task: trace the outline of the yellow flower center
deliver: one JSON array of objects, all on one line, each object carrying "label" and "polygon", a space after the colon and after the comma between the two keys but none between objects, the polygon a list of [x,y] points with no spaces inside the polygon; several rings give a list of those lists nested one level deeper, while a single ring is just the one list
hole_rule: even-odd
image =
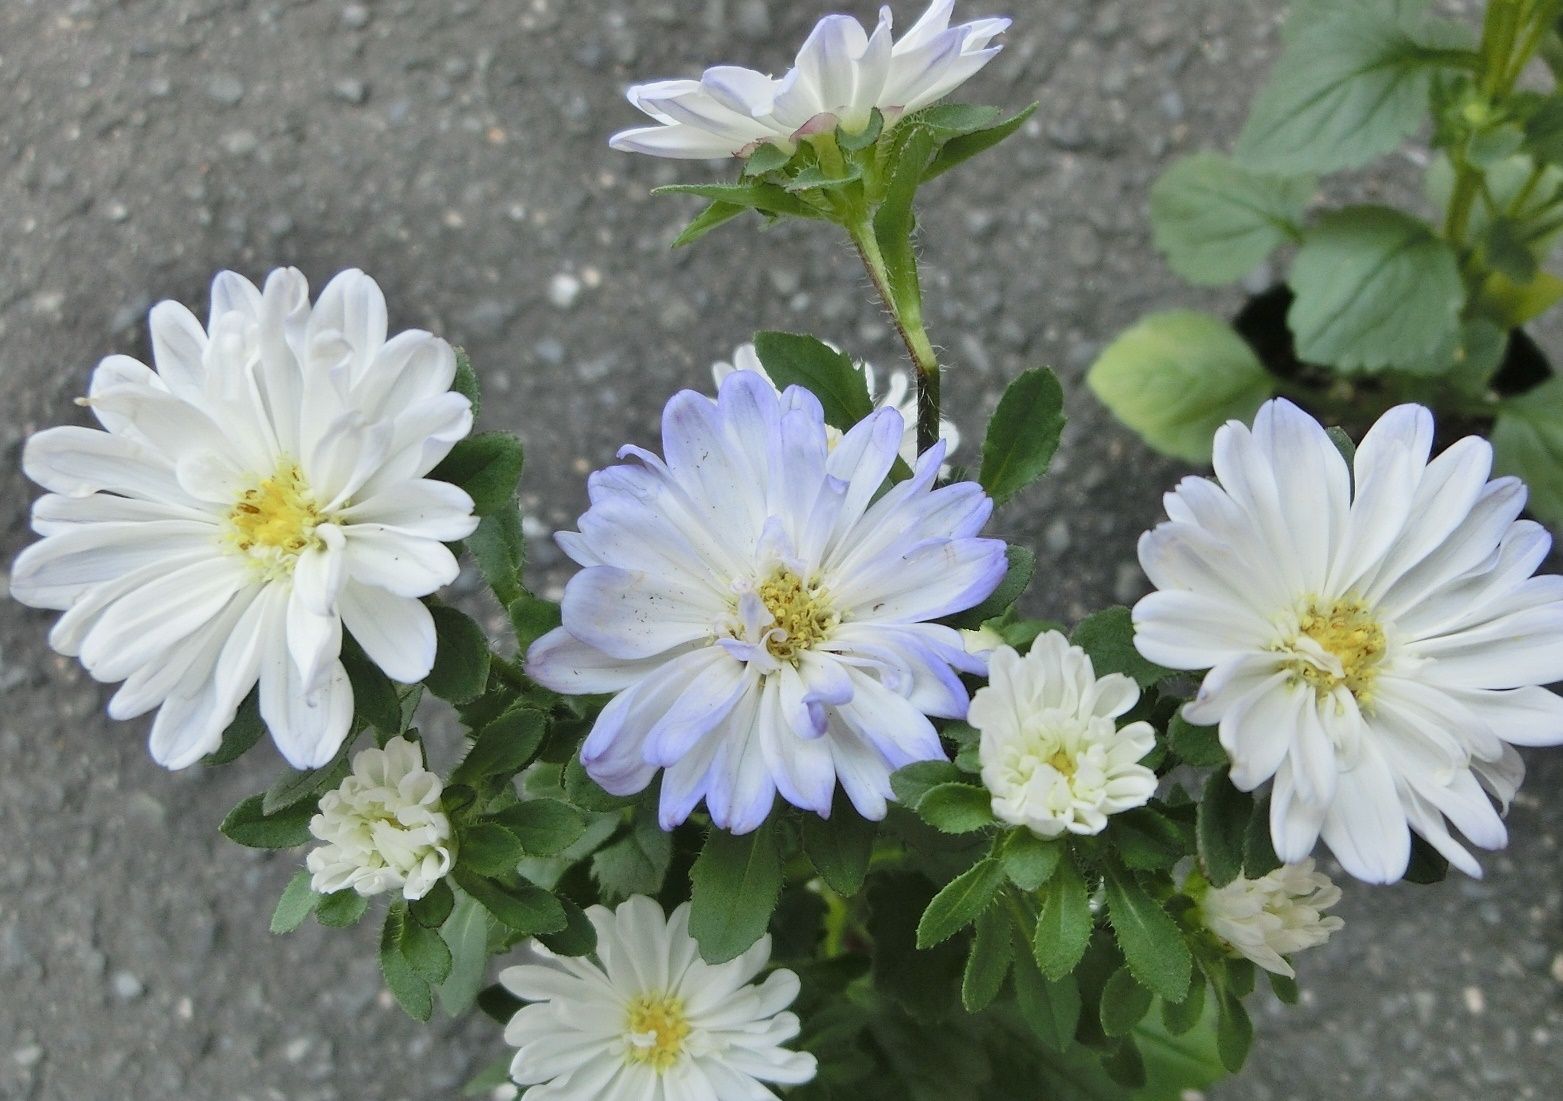
[{"label": "yellow flower center", "polygon": [[273,475],[244,491],[229,514],[230,537],[235,547],[269,569],[290,571],[301,553],[318,543],[315,530],[324,519],[297,464],[286,459]]},{"label": "yellow flower center", "polygon": [[779,567],[758,589],[759,597],[775,621],[767,646],[770,653],[780,661],[796,661],[799,655],[827,638],[840,622],[840,616],[833,611],[828,598],[817,583],[808,583],[786,567]]},{"label": "yellow flower center", "polygon": [[[1308,603],[1300,617],[1298,634],[1286,649],[1294,655],[1289,667],[1295,676],[1312,687],[1321,700],[1343,685],[1363,707],[1371,703],[1373,686],[1387,649],[1387,639],[1383,628],[1363,601],[1347,597],[1327,605],[1315,599]],[[1321,662],[1319,650],[1329,659]]]},{"label": "yellow flower center", "polygon": [[1065,748],[1061,747],[1046,760],[1050,766],[1063,776],[1067,778],[1072,778],[1077,770],[1077,758]]},{"label": "yellow flower center", "polygon": [[691,1032],[691,1027],[685,1015],[682,1001],[670,995],[641,995],[629,1004],[625,1028],[629,1036],[628,1061],[650,1066],[658,1073],[667,1072],[682,1056],[684,1042]]}]

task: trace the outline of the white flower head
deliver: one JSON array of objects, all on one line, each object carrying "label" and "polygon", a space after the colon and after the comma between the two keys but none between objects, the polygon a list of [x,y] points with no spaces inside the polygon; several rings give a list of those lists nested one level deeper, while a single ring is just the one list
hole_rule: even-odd
[{"label": "white flower head", "polygon": [[1319,424],[1289,402],[1273,400],[1261,409],[1252,429],[1233,421],[1218,431],[1214,444],[1215,481],[1190,477],[1165,499],[1170,520],[1141,537],[1139,559],[1157,589],[1134,608],[1137,647],[1146,658],[1172,668],[1210,671],[1184,714],[1191,722],[1217,725],[1236,786],[1248,792],[1273,777],[1271,836],[1282,861],[1301,862],[1321,836],[1348,873],[1373,883],[1399,880],[1407,867],[1413,828],[1456,866],[1478,876],[1480,867],[1447,827],[1451,823],[1482,849],[1502,848],[1507,832],[1491,794],[1506,808],[1524,776],[1515,746],[1563,743],[1563,700],[1540,686],[1563,679],[1563,577],[1533,575],[1552,543],[1540,525],[1519,519],[1527,491],[1514,477],[1489,480],[1493,449],[1481,438],[1463,439],[1429,462],[1434,420],[1426,409],[1408,404],[1386,412],[1357,448],[1352,470]]},{"label": "white flower head", "polygon": [[665,829],[684,821],[703,798],[716,824],[739,834],[760,826],[779,792],[791,804],[828,816],[837,779],[860,814],[877,820],[885,815],[890,773],[914,761],[946,758],[931,717],[964,718],[969,700],[957,671],[982,672],[987,663],[966,651],[956,629],[930,622],[977,605],[997,587],[1007,570],[1004,543],[979,537],[993,504],[976,483],[934,486],[944,447],[938,443],[919,459],[912,477],[884,490],[902,439],[903,423],[895,409],[878,409],[828,448],[822,408],[815,396],[796,386],[781,394],[754,372],[738,371],[724,381],[715,400],[688,390],[670,400],[663,415],[664,457],[630,446],[619,454],[633,461],[593,474],[579,532],[560,533],[559,545],[584,568],[565,588],[561,626],[534,643],[526,669],[541,685],[566,693],[615,693],[583,745],[582,758],[592,779],[616,795],[639,792],[663,769],[660,818]]},{"label": "white flower head", "polygon": [[950,26],[955,0],[934,0],[916,24],[898,40],[893,40],[891,8],[884,5],[872,34],[854,17],[831,14],[818,23],[798,54],[793,68],[779,79],[738,66],[708,68],[700,80],[671,80],[632,86],[628,100],[657,124],[621,132],[609,142],[617,150],[684,159],[745,156],[767,142],[790,152],[805,135],[841,128],[852,134],[866,129],[876,108],[889,126],[903,116],[940,100],[979,71],[1003,48],[991,42],[1009,27],[1010,19],[992,18]]},{"label": "white flower head", "polygon": [[438,776],[425,768],[420,745],[403,737],[390,738],[384,748],[371,747],[355,755],[352,771],[335,790],[325,793],[310,823],[310,832],[323,844],[309,852],[306,862],[313,890],[322,894],[351,888],[364,897],[399,889],[406,900],[422,899],[451,868],[451,825],[440,804],[442,784]]},{"label": "white flower head", "polygon": [[1322,945],[1345,924],[1340,917],[1322,913],[1340,902],[1341,892],[1328,876],[1315,870],[1314,859],[1308,858],[1300,863],[1284,865],[1256,880],[1240,877],[1223,887],[1209,887],[1197,898],[1201,922],[1226,945],[1234,956],[1245,958],[1272,973],[1295,978],[1295,972],[1286,958],[1302,950]]},{"label": "white flower head", "polygon": [[1133,708],[1140,695],[1134,680],[1118,672],[1097,678],[1090,657],[1055,630],[1038,635],[1026,657],[1006,645],[991,652],[989,684],[974,695],[967,720],[980,732],[979,753],[982,780],[991,794],[994,817],[1047,838],[1098,833],[1107,827],[1109,815],[1144,805],[1156,791],[1156,773],[1139,763],[1155,745],[1155,730],[1145,721],[1118,728],[1115,720]]},{"label": "white flower head", "polygon": [[457,363],[450,345],[426,332],[408,331],[387,339],[386,305],[377,284],[357,270],[336,276],[312,307],[303,275],[292,269],[273,272],[262,290],[230,271],[216,277],[206,326],[179,303],[161,302],[149,315],[155,371],[124,355],[100,363],[85,401],[103,428],[59,427],[29,439],[22,466],[48,492],[33,508],[33,528],[45,538],[23,551],[13,566],[11,592],[27,605],[63,611],[49,638],[57,651],[75,657],[101,682],[125,681],[108,707],[122,720],[157,709],[149,743],[154,758],[169,768],[186,767],[217,748],[240,703],[258,680],[260,711],[283,755],[298,769],[318,767],[333,758],[348,731],[353,694],[339,656],[344,625],[375,663],[396,680],[415,683],[429,673],[436,647],[432,618],[419,599],[455,578],[458,564],[443,544],[469,535],[476,525],[469,496],[454,486],[424,477],[472,426],[468,399],[450,390]]},{"label": "white flower head", "polygon": [[518,1011],[506,1026],[505,1041],[518,1049],[510,1071],[528,1101],[762,1101],[776,1097],[766,1084],[795,1085],[812,1080],[817,1070],[815,1056],[782,1047],[800,1033],[798,1017],[786,1010],[800,991],[796,974],[781,968],[754,982],[769,960],[772,939],[767,935],[736,960],[716,965],[704,963],[688,930],[689,903],[682,904],[667,918],[656,901],[636,895],[612,911],[597,905],[586,910],[598,936],[595,958],[557,957],[538,945],[532,951],[543,962],[506,968],[499,980],[512,994],[531,1003]]},{"label": "white flower head", "polygon": [[[901,457],[909,466],[915,464],[918,458],[917,435],[918,418],[917,397],[911,379],[905,371],[897,369],[888,373],[886,391],[882,396],[878,390],[876,370],[872,364],[862,363],[860,368],[864,374],[867,389],[875,408],[894,408],[901,416],[905,425],[899,452]],[[775,384],[761,362],[753,343],[744,343],[735,350],[732,361],[718,361],[712,365],[713,380],[719,386],[734,371],[750,371]],[[955,424],[941,418],[938,437],[945,445],[947,458],[955,452],[961,439]],[[842,433],[833,426],[827,426],[828,445],[833,448],[840,440]],[[949,475],[948,463],[941,467],[941,477]]]}]

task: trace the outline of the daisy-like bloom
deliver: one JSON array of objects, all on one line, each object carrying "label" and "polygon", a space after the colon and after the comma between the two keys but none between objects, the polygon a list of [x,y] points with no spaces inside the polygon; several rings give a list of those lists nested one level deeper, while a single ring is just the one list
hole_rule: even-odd
[{"label": "daisy-like bloom", "polygon": [[440,804],[442,781],[426,768],[419,744],[398,736],[381,748],[369,748],[355,755],[352,772],[337,789],[323,795],[309,831],[324,844],[308,853],[305,865],[312,874],[311,889],[322,894],[351,888],[364,897],[399,889],[406,900],[420,900],[451,868],[451,825]]},{"label": "daisy-like bloom", "polygon": [[419,599],[454,579],[459,567],[444,543],[469,535],[476,525],[470,497],[452,485],[424,477],[471,428],[468,399],[450,390],[457,362],[449,344],[423,331],[405,331],[388,340],[386,305],[377,284],[357,270],[337,275],[311,307],[307,282],[296,270],[278,270],[259,289],[231,271],[216,276],[207,326],[177,302],[163,301],[150,312],[154,370],[124,355],[100,363],[85,401],[103,428],[58,427],[34,435],[24,449],[23,470],[48,492],[33,508],[33,527],[44,539],[23,551],[13,566],[10,591],[24,604],[63,611],[49,641],[103,683],[125,681],[108,707],[121,720],[157,709],[149,743],[154,758],[169,768],[186,767],[217,748],[241,701],[259,681],[259,709],[281,752],[295,768],[317,768],[336,754],[352,722],[353,694],[339,656],[344,626],[385,674],[409,684],[428,675],[436,649],[432,617]]},{"label": "daisy-like bloom", "polygon": [[989,684],[975,693],[967,721],[980,732],[979,753],[982,779],[992,798],[992,811],[999,820],[1027,828],[1042,838],[1096,834],[1106,828],[1109,815],[1144,805],[1156,791],[1155,772],[1139,763],[1155,745],[1155,730],[1145,721],[1118,728],[1115,720],[1137,704],[1140,690],[1131,678],[1117,673],[1097,678],[1090,657],[1055,630],[1039,634],[1026,656],[1004,645],[991,652]]},{"label": "daisy-like bloom", "polygon": [[804,136],[840,128],[851,134],[866,130],[877,107],[888,127],[903,116],[940,100],[980,70],[1003,48],[991,42],[1011,24],[1009,19],[992,18],[951,26],[954,0],[934,0],[916,24],[898,40],[893,40],[891,8],[883,7],[872,35],[851,16],[833,15],[820,20],[798,54],[793,68],[779,79],[738,66],[708,68],[700,80],[671,80],[632,86],[628,100],[657,124],[621,132],[609,141],[614,149],[680,159],[746,156],[767,142],[791,153]]},{"label": "daisy-like bloom", "polygon": [[673,397],[663,415],[664,458],[633,446],[620,451],[630,462],[594,474],[589,482],[591,507],[559,545],[585,569],[568,583],[562,603],[563,625],[532,645],[526,669],[537,682],[564,693],[615,693],[582,747],[582,760],[594,780],[615,795],[641,791],[662,768],[660,820],[670,830],[704,798],[715,823],[738,834],[754,830],[767,818],[777,792],[794,805],[828,816],[837,778],[862,816],[883,818],[891,773],[910,762],[946,758],[929,716],[962,718],[970,701],[956,671],[982,672],[987,663],[966,651],[957,630],[928,622],[970,608],[991,594],[1007,572],[1004,543],[978,537],[993,504],[974,482],[933,488],[945,447],[938,443],[919,459],[912,477],[879,494],[898,455],[904,425],[895,409],[876,410],[829,448],[821,404],[799,386],[780,394],[755,372],[738,371],[724,381],[715,400],[688,390]]},{"label": "daisy-like bloom", "polygon": [[597,905],[586,910],[598,936],[595,958],[557,957],[538,944],[531,951],[542,962],[506,968],[499,980],[515,996],[531,1003],[518,1011],[506,1026],[505,1041],[518,1049],[511,1066],[511,1078],[524,1087],[524,1101],[776,1101],[767,1084],[794,1085],[810,1081],[818,1071],[815,1056],[782,1047],[800,1033],[798,1017],[786,1010],[800,991],[796,974],[781,968],[754,982],[770,958],[771,937],[765,936],[738,959],[718,965],[705,964],[688,929],[688,902],[666,917],[656,901],[636,895],[612,911]]},{"label": "daisy-like bloom", "polygon": [[1157,590],[1134,608],[1137,647],[1146,658],[1174,669],[1210,670],[1184,715],[1190,722],[1218,725],[1235,786],[1248,792],[1273,777],[1271,836],[1282,861],[1301,862],[1321,837],[1350,874],[1371,882],[1395,882],[1407,869],[1412,829],[1461,869],[1478,876],[1480,867],[1447,825],[1484,849],[1502,848],[1507,834],[1491,794],[1506,808],[1524,774],[1515,746],[1563,742],[1563,700],[1540,686],[1563,679],[1563,578],[1533,575],[1552,543],[1539,524],[1518,519],[1527,495],[1517,478],[1489,479],[1493,450],[1482,438],[1463,439],[1429,462],[1434,420],[1426,409],[1408,404],[1386,412],[1358,447],[1352,470],[1319,424],[1290,403],[1275,400],[1262,407],[1252,429],[1233,421],[1217,432],[1214,445],[1215,481],[1190,477],[1165,499],[1170,519],[1140,539],[1139,559]]},{"label": "daisy-like bloom", "polygon": [[1286,957],[1305,949],[1322,945],[1345,924],[1340,917],[1322,913],[1340,902],[1341,892],[1328,876],[1316,871],[1312,857],[1298,864],[1284,865],[1256,880],[1240,877],[1223,887],[1205,886],[1203,891],[1195,891],[1201,923],[1223,942],[1234,956],[1245,958],[1272,973],[1295,978],[1294,970]]},{"label": "daisy-like bloom", "polygon": [[[865,377],[866,386],[875,408],[893,408],[902,416],[904,428],[899,455],[910,466],[918,459],[917,440],[918,409],[916,393],[909,376],[903,370],[893,370],[888,374],[886,391],[882,396],[878,390],[876,372],[872,364],[863,363],[859,366]],[[734,371],[749,371],[757,374],[774,384],[760,360],[753,343],[745,343],[735,350],[732,361],[719,361],[712,365],[713,380],[719,386]],[[959,444],[959,431],[953,423],[941,418],[938,438],[944,442],[946,458],[954,453]],[[840,440],[842,433],[833,426],[827,426],[829,446],[833,448]],[[941,470],[941,476],[948,475],[948,463]]]}]

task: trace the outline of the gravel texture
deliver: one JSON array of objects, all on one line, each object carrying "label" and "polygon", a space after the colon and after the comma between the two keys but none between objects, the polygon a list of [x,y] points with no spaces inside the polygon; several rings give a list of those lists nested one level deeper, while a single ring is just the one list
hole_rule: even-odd
[{"label": "gravel texture", "polygon": [[[21,439],[40,427],[72,419],[91,364],[113,350],[145,355],[145,309],[165,296],[202,308],[211,273],[299,264],[319,286],[336,269],[358,264],[382,282],[397,326],[427,326],[468,347],[486,385],[485,426],[520,430],[531,456],[524,497],[536,534],[567,525],[584,504],[582,477],[626,439],[652,443],[660,405],[675,387],[708,384],[708,365],[757,328],[810,329],[883,364],[897,351],[848,250],[819,226],[784,226],[762,238],[730,227],[688,253],[666,248],[685,203],[648,196],[651,186],[712,171],[610,153],[605,136],[638,117],[619,97],[631,78],[686,74],[719,59],[781,68],[827,2],[746,0],[2,0],[0,25],[0,557],[26,543],[25,507],[34,494],[15,468]],[[0,1098],[88,1101],[177,1097],[218,1101],[441,1098],[502,1051],[498,1031],[484,1022],[413,1024],[380,993],[372,927],[271,937],[266,918],[299,858],[239,850],[215,832],[224,811],[265,784],[279,763],[267,748],[226,769],[166,774],[145,755],[143,723],[113,724],[101,714],[105,693],[44,646],[48,617],[4,602],[0,619]],[[1051,363],[1067,381],[1072,422],[1052,478],[1006,518],[1005,535],[1036,545],[1043,558],[1034,610],[1067,618],[1141,592],[1132,546],[1179,469],[1150,456],[1088,400],[1079,378],[1104,339],[1151,307],[1199,302],[1230,310],[1240,294],[1195,295],[1176,283],[1149,247],[1146,188],[1171,155],[1229,143],[1277,45],[1277,6],[1262,0],[1012,0],[1009,50],[971,86],[970,99],[1043,106],[1026,131],[982,164],[928,189],[924,244],[931,326],[947,352],[949,410],[972,441],[1007,379],[1026,366]],[[1514,843],[1480,882],[1452,881],[1436,889],[1347,890],[1345,933],[1303,962],[1303,1007],[1261,1007],[1259,1052],[1244,1077],[1211,1093],[1224,1100],[1555,1098],[1563,1091],[1563,756],[1541,756],[1511,819]],[[1397,158],[1349,186],[1368,193],[1409,194],[1414,157]],[[557,586],[560,555],[537,538],[532,561]]]}]

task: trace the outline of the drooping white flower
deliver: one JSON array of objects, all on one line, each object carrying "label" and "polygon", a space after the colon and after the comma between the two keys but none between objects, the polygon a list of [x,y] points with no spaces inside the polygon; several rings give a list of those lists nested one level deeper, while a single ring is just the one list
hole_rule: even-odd
[{"label": "drooping white flower", "polygon": [[[886,392],[881,396],[878,389],[876,370],[872,364],[862,363],[861,367],[870,397],[876,408],[894,408],[902,416],[904,428],[899,455],[909,465],[915,464],[918,456],[917,441],[918,410],[916,392],[907,373],[899,369],[888,372]],[[713,380],[718,386],[734,371],[748,371],[756,373],[774,385],[774,381],[762,364],[753,343],[744,343],[735,350],[732,361],[718,361],[712,365]],[[955,424],[941,418],[938,437],[945,445],[947,458],[955,452],[961,439]],[[841,432],[832,426],[826,426],[831,448],[841,439]],[[947,464],[941,470],[941,477],[949,473]]]},{"label": "drooping white flower", "polygon": [[1515,746],[1563,743],[1563,700],[1540,686],[1563,679],[1563,578],[1532,575],[1548,553],[1551,538],[1538,524],[1518,519],[1527,491],[1514,477],[1489,480],[1492,448],[1481,438],[1462,439],[1429,463],[1434,421],[1421,406],[1402,406],[1385,413],[1357,449],[1352,470],[1318,423],[1290,403],[1275,400],[1261,409],[1252,430],[1234,421],[1218,431],[1213,451],[1217,482],[1190,477],[1165,499],[1170,520],[1141,537],[1139,559],[1157,590],[1135,606],[1136,643],[1143,656],[1168,667],[1210,671],[1184,714],[1192,723],[1217,724],[1235,784],[1246,792],[1274,777],[1271,826],[1276,851],[1285,862],[1301,862],[1321,837],[1350,874],[1371,882],[1393,882],[1405,874],[1413,829],[1458,867],[1479,876],[1480,866],[1451,834],[1445,819],[1483,849],[1505,845],[1506,829],[1489,793],[1506,808],[1524,776]]},{"label": "drooping white flower", "polygon": [[441,806],[442,781],[426,768],[419,744],[403,737],[390,738],[383,749],[373,746],[355,755],[352,770],[338,788],[323,795],[309,826],[312,835],[324,844],[312,850],[306,858],[313,891],[324,894],[351,888],[364,897],[399,889],[406,900],[420,900],[451,868],[451,825]]},{"label": "drooping white flower", "polygon": [[377,284],[357,270],[336,276],[312,307],[302,273],[279,269],[260,290],[231,271],[215,278],[206,327],[181,304],[163,301],[149,315],[155,371],[124,355],[100,363],[85,401],[104,428],[57,427],[31,437],[22,456],[25,473],[50,492],[33,507],[33,528],[45,538],[23,551],[12,568],[11,593],[26,604],[63,611],[49,641],[103,682],[125,681],[108,708],[120,720],[158,709],[149,740],[154,758],[171,769],[186,767],[217,748],[240,703],[258,681],[260,711],[283,755],[297,768],[316,768],[335,755],[352,721],[352,692],[339,657],[343,626],[390,677],[414,683],[429,673],[436,646],[431,614],[418,598],[455,579],[458,564],[443,543],[469,535],[476,525],[470,498],[456,487],[424,477],[471,428],[470,403],[451,389],[456,359],[448,343],[420,330],[387,337],[386,305]]},{"label": "drooping white flower", "polygon": [[586,911],[597,933],[595,958],[556,957],[540,946],[532,948],[542,962],[506,968],[499,980],[513,994],[529,1003],[514,1015],[505,1029],[505,1041],[518,1049],[511,1066],[511,1077],[524,1088],[524,1101],[774,1101],[767,1084],[794,1085],[812,1080],[817,1070],[815,1056],[791,1051],[782,1046],[799,1035],[799,1018],[785,1010],[799,994],[799,978],[786,968],[773,971],[761,982],[754,981],[769,960],[772,939],[767,935],[736,960],[717,965],[705,964],[688,929],[688,902],[666,917],[655,901],[638,895],[612,911],[597,905]]},{"label": "drooping white flower", "polygon": [[1272,973],[1295,978],[1294,969],[1285,957],[1323,944],[1345,924],[1340,917],[1322,913],[1340,902],[1341,892],[1328,876],[1315,870],[1314,859],[1308,858],[1300,863],[1284,865],[1256,880],[1240,877],[1223,887],[1208,886],[1198,897],[1198,910],[1202,923],[1228,947],[1233,955],[1245,958]]},{"label": "drooping white flower", "polygon": [[872,35],[850,15],[830,15],[818,22],[788,72],[779,79],[738,66],[708,68],[700,80],[672,80],[632,86],[628,100],[657,124],[621,132],[610,140],[613,149],[681,159],[745,156],[767,142],[790,152],[805,135],[841,128],[851,134],[867,129],[874,109],[879,109],[887,125],[946,96],[980,70],[1001,48],[991,42],[1011,24],[1009,19],[991,18],[950,26],[955,0],[934,0],[916,24],[898,40],[893,40],[891,8],[883,7]]},{"label": "drooping white flower", "polygon": [[1110,815],[1144,805],[1156,791],[1156,773],[1139,763],[1155,745],[1155,731],[1147,722],[1135,722],[1118,729],[1115,720],[1135,706],[1140,693],[1133,679],[1117,673],[1097,678],[1090,657],[1055,630],[1039,635],[1025,657],[1006,645],[992,651],[988,685],[975,693],[967,720],[980,732],[979,753],[982,780],[990,793],[995,817],[1046,838],[1100,833],[1107,826]]},{"label": "drooping white flower", "polygon": [[879,494],[897,457],[904,426],[895,409],[878,409],[829,449],[820,402],[798,386],[781,394],[754,372],[738,371],[724,381],[716,401],[688,390],[671,399],[662,417],[665,459],[633,446],[620,452],[634,461],[593,474],[579,532],[557,536],[566,553],[585,568],[565,589],[562,626],[533,644],[526,666],[532,678],[566,693],[618,693],[600,715],[581,752],[589,774],[610,793],[638,793],[663,769],[660,818],[665,829],[683,821],[703,798],[718,825],[741,834],[762,824],[778,791],[789,803],[827,816],[837,779],[861,815],[884,816],[891,772],[911,762],[946,757],[929,716],[964,718],[969,699],[956,671],[981,672],[986,662],[966,652],[958,631],[929,621],[972,607],[994,591],[1006,572],[1004,543],[979,537],[992,503],[974,482],[933,488],[944,445],[923,454],[912,477]]}]

